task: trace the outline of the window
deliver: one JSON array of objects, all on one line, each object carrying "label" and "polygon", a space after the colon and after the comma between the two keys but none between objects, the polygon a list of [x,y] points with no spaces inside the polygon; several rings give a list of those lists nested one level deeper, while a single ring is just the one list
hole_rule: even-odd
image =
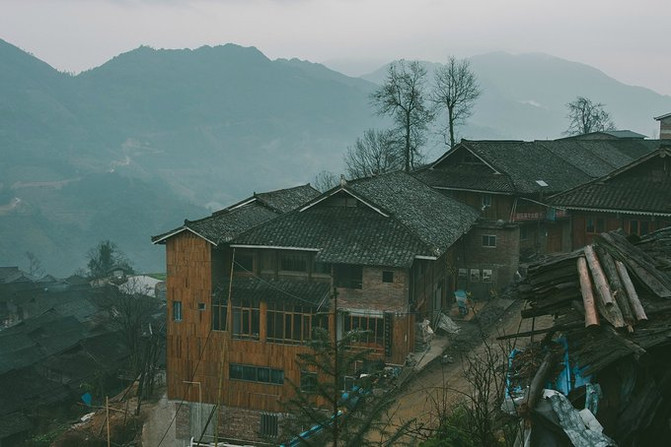
[{"label": "window", "polygon": [[489,194],[483,194],[481,197],[481,206],[483,210],[486,208],[491,207],[492,203],[492,196]]},{"label": "window", "polygon": [[277,414],[263,413],[262,412],[260,420],[260,432],[261,436],[265,437],[269,437],[273,438],[278,436],[278,421],[279,419]]},{"label": "window", "polygon": [[232,322],[233,336],[237,338],[253,338],[258,339],[259,335],[259,315],[260,313],[258,303],[254,303],[249,300],[243,300],[238,303],[233,302],[232,309]]},{"label": "window", "polygon": [[645,235],[649,233],[649,222],[645,221],[641,221],[640,224],[640,234],[641,236]]},{"label": "window", "polygon": [[280,255],[280,270],[284,271],[293,272],[307,272],[307,258],[305,254],[299,253],[284,253]]},{"label": "window", "polygon": [[237,380],[262,383],[281,385],[284,383],[284,371],[267,367],[263,367],[231,363],[229,366],[229,378],[232,380]]},{"label": "window", "polygon": [[206,309],[206,303],[203,302],[199,302],[198,305],[198,310],[201,311],[205,311]]},{"label": "window", "polygon": [[586,233],[593,234],[601,233],[605,232],[605,218],[592,216],[586,216]]},{"label": "window", "polygon": [[172,319],[177,322],[182,320],[182,305],[181,301],[173,301],[172,308]]},{"label": "window", "polygon": [[394,272],[390,271],[383,271],[382,274],[382,282],[389,283],[393,283],[394,277]]},{"label": "window", "polygon": [[212,303],[212,330],[223,331],[228,330],[226,326],[227,322],[227,303]]},{"label": "window", "polygon": [[317,391],[318,387],[318,376],[316,372],[305,371],[301,371],[300,382],[300,391],[308,393],[313,393]]},{"label": "window", "polygon": [[479,282],[480,280],[480,270],[478,269],[470,269],[470,281],[473,282]]},{"label": "window", "polygon": [[596,232],[599,233],[604,233],[605,231],[605,219],[603,218],[596,218]]},{"label": "window", "polygon": [[586,233],[591,233],[591,234],[595,233],[595,221],[593,217],[587,217],[586,220]]},{"label": "window", "polygon": [[326,327],[327,315],[314,315],[312,307],[295,306],[288,303],[269,303],[267,311],[266,325],[267,325],[267,341],[287,343],[298,343],[312,339],[312,329],[315,327]]},{"label": "window", "polygon": [[482,272],[482,282],[489,283],[493,282],[492,281],[492,270],[490,269],[483,269]]},{"label": "window", "polygon": [[234,272],[241,273],[253,273],[254,269],[254,257],[252,253],[243,253],[245,252],[238,253],[236,252],[234,260]]},{"label": "window", "polygon": [[355,265],[345,265],[341,264],[335,266],[334,272],[335,276],[335,283],[336,287],[350,288],[355,289],[362,289],[363,267]]},{"label": "window", "polygon": [[344,317],[344,329],[346,332],[353,331],[362,331],[363,333],[358,336],[357,341],[358,343],[369,344],[373,344],[382,346],[384,342],[384,323],[383,318],[380,318],[368,316],[361,316],[349,314]]},{"label": "window", "polygon": [[496,235],[482,235],[482,246],[485,247],[496,247]]},{"label": "window", "polygon": [[644,236],[650,232],[650,226],[648,221],[638,220],[629,220],[629,234],[634,235]]}]

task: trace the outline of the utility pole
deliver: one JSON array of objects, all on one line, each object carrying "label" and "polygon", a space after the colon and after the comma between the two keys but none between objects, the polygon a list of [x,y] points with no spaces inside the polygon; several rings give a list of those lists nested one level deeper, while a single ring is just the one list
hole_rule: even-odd
[{"label": "utility pole", "polygon": [[339,364],[338,360],[339,352],[339,344],[337,326],[337,306],[338,292],[336,287],[334,287],[334,319],[333,317],[334,325],[334,351],[335,355],[334,364],[334,376],[335,384],[334,391],[333,414],[333,419],[334,423],[333,428],[333,443],[334,447],[338,447],[338,412],[339,390]]}]

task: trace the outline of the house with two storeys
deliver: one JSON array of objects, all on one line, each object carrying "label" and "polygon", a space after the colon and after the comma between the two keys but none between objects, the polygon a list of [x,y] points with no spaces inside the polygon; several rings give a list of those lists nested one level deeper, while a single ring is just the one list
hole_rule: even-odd
[{"label": "house with two storeys", "polygon": [[[436,191],[408,174],[397,172],[341,184],[292,211],[275,216],[224,241],[213,233],[207,241],[190,222],[187,229],[170,232],[153,240],[167,245],[169,318],[168,325],[168,397],[212,405],[219,403],[219,434],[248,440],[277,434],[285,403],[295,392],[291,383],[300,384],[307,372],[299,369],[296,355],[306,351],[314,326],[325,327],[336,336],[356,328],[367,332],[357,343],[372,350],[374,358],[400,365],[414,349],[416,323],[452,305],[458,261],[463,255],[463,239],[479,215],[478,211]],[[234,209],[211,216],[220,220],[219,224],[208,223],[208,228],[226,228],[221,218]],[[237,206],[239,210],[249,207],[252,202]]]},{"label": "house with two storeys", "polygon": [[658,140],[658,149],[604,176],[551,197],[548,201],[553,207],[566,210],[570,214],[573,249],[591,244],[597,234],[619,229],[634,237],[640,237],[664,227],[671,225],[671,141]]},{"label": "house with two storeys", "polygon": [[415,173],[417,178],[440,191],[480,210],[482,216],[470,235],[466,259],[459,273],[460,287],[483,295],[491,288],[498,289],[509,284],[518,268],[519,260],[540,253],[568,251],[572,246],[569,222],[566,210],[548,206],[547,198],[605,175],[653,151],[657,144],[654,140],[635,138],[627,133],[625,138],[615,134],[602,139],[584,138],[572,138],[544,141],[478,141],[464,140],[433,163]]}]

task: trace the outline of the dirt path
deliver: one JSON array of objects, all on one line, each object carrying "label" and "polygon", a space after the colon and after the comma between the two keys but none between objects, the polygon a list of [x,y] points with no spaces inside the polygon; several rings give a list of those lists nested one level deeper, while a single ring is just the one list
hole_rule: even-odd
[{"label": "dirt path", "polygon": [[[446,364],[438,359],[403,385],[394,405],[390,411],[392,427],[400,427],[404,422],[414,419],[423,426],[435,427],[437,423],[437,405],[444,401],[449,407],[454,405],[462,398],[458,391],[468,392],[469,384],[464,377],[462,359],[463,355],[472,352],[482,354],[485,348],[483,337],[492,346],[497,343],[509,343],[511,346],[505,346],[506,352],[515,343],[518,348],[526,346],[530,340],[529,336],[504,342],[497,342],[496,337],[506,334],[511,334],[531,330],[533,325],[535,329],[551,325],[551,318],[538,319],[534,322],[530,319],[521,320],[520,313],[522,303],[518,301],[500,300],[503,305],[511,305],[505,309],[492,301],[491,306],[499,306],[498,310],[489,306],[484,308],[481,317],[469,322],[458,323],[462,329],[458,335],[451,336],[450,345],[446,353],[452,362]],[[446,387],[455,391],[443,392]],[[542,336],[536,336],[536,341]]]}]

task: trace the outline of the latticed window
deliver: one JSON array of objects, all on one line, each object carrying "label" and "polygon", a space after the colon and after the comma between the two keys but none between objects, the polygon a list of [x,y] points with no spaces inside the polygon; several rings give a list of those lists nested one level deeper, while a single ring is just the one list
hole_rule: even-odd
[{"label": "latticed window", "polygon": [[243,300],[238,302],[233,301],[232,306],[232,327],[231,327],[233,336],[239,338],[259,338],[260,315],[259,304],[255,303],[250,300]]},{"label": "latticed window", "polygon": [[271,384],[280,385],[284,384],[284,372],[283,370],[257,366],[232,363],[229,366],[229,378],[233,380],[238,380]]},{"label": "latticed window", "polygon": [[282,253],[280,256],[280,271],[301,272],[307,272],[307,255],[300,253]]},{"label": "latticed window", "polygon": [[349,314],[344,317],[344,327],[345,331],[362,331],[362,334],[358,338],[358,342],[368,344],[384,345],[384,320],[381,318],[370,316],[361,316]]},{"label": "latticed window", "polygon": [[310,340],[312,337],[312,329],[315,327],[326,327],[326,316],[319,315],[315,314],[313,308],[306,306],[302,306],[285,303],[269,303],[267,311],[267,331],[266,336],[268,341],[288,343],[298,343]]}]

